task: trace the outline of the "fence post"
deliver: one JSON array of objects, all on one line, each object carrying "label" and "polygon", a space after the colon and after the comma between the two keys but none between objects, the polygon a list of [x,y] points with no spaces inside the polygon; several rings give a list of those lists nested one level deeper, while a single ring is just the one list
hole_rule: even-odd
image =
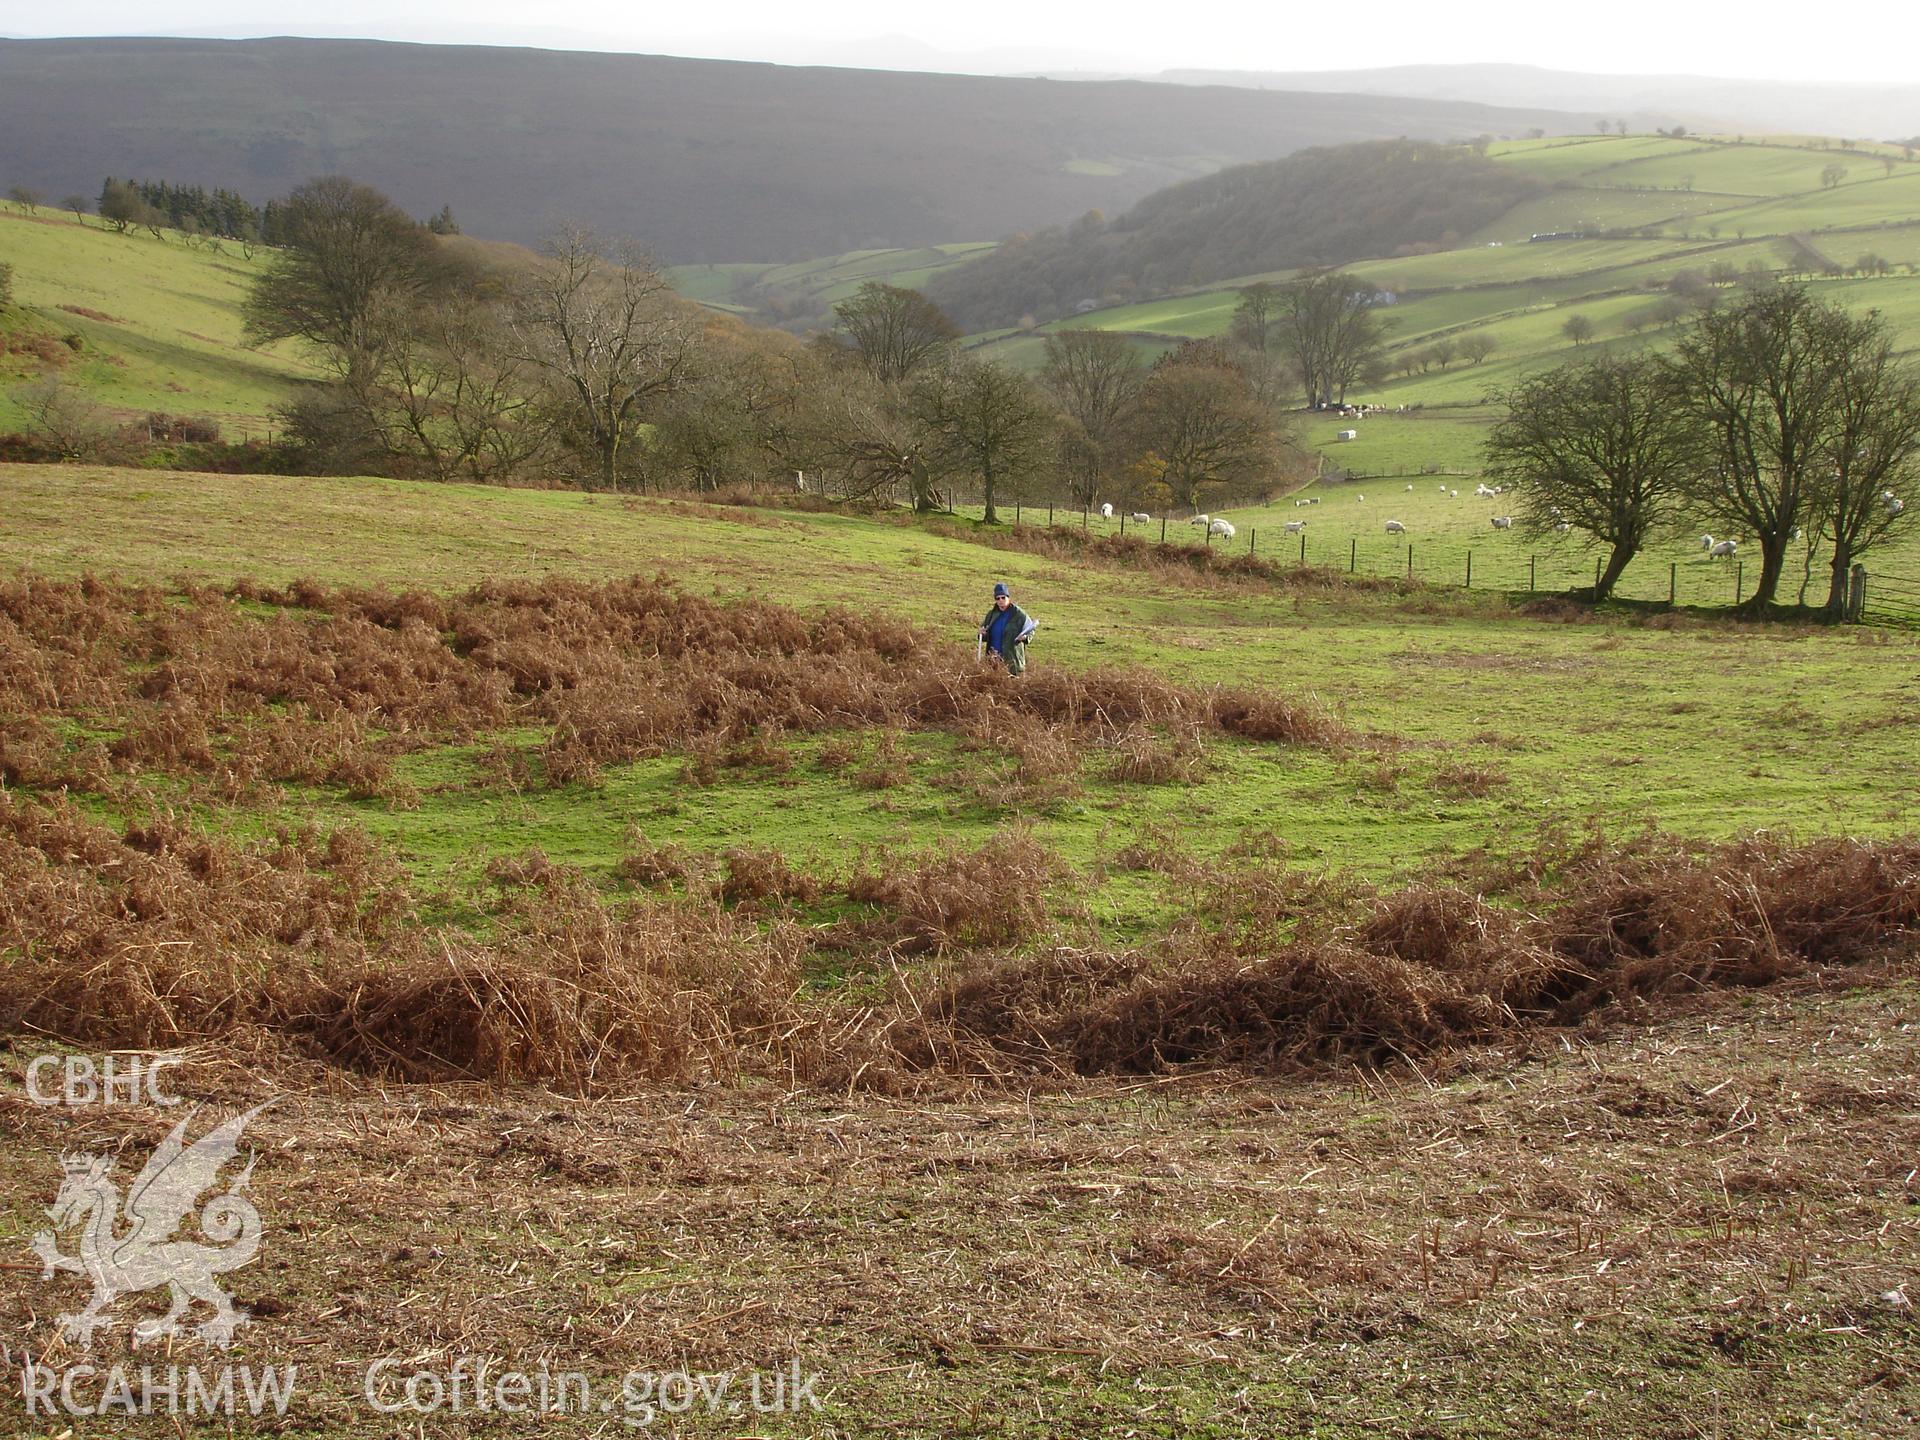
[{"label": "fence post", "polygon": [[1857,622],[1862,619],[1866,601],[1867,573],[1863,564],[1856,563],[1851,569],[1847,605],[1846,618],[1850,621]]},{"label": "fence post", "polygon": [[1160,542],[1163,546],[1166,542],[1166,532],[1167,516],[1163,513],[1160,525]]},{"label": "fence post", "polygon": [[1537,591],[1536,556],[1529,554],[1529,593]]},{"label": "fence post", "polygon": [[1736,583],[1734,601],[1736,608],[1740,603],[1741,596],[1744,587],[1743,583],[1744,561],[1736,560]]},{"label": "fence post", "polygon": [[1670,567],[1670,583],[1669,604],[1672,608],[1677,605],[1677,562],[1671,562]]},{"label": "fence post", "polygon": [[1089,506],[1083,505],[1083,531],[1089,528]]},{"label": "fence post", "polygon": [[1127,519],[1127,513],[1123,511],[1120,515],[1119,535],[1124,539]]},{"label": "fence post", "polygon": [[1357,536],[1350,541],[1350,573],[1354,573],[1357,568]]},{"label": "fence post", "polygon": [[1299,563],[1304,566],[1306,562],[1306,533],[1304,529],[1300,532],[1300,552]]},{"label": "fence post", "polygon": [[1053,504],[1049,503],[1047,514],[1047,525],[1050,530],[1053,526],[1054,522],[1054,509]]},{"label": "fence post", "polygon": [[1414,558],[1413,543],[1409,540],[1408,549],[1408,563],[1407,574],[1410,581],[1414,576]]},{"label": "fence post", "polygon": [[1595,572],[1594,587],[1597,598],[1601,580],[1602,567],[1601,557],[1597,555],[1595,557]]},{"label": "fence post", "polygon": [[1015,526],[1018,527],[1021,522],[1021,505],[1019,499],[1016,497],[1016,513]]},{"label": "fence post", "polygon": [[1256,546],[1255,541],[1257,534],[1257,527],[1250,527],[1249,540],[1249,551],[1250,555],[1256,553]]},{"label": "fence post", "polygon": [[1472,554],[1470,548],[1466,553],[1465,587],[1470,589],[1472,580]]}]

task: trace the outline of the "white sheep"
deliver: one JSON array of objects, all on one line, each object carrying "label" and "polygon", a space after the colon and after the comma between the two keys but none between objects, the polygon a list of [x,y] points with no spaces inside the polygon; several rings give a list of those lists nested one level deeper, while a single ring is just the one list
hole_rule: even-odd
[{"label": "white sheep", "polygon": [[1737,542],[1732,539],[1725,539],[1714,544],[1708,552],[1710,557],[1727,558],[1734,557],[1737,552]]},{"label": "white sheep", "polygon": [[1230,522],[1223,518],[1213,518],[1208,526],[1209,534],[1220,536],[1231,539],[1236,533],[1235,527]]},{"label": "white sheep", "polygon": [[1407,493],[1412,493],[1414,488],[1413,484],[1409,484],[1405,487]]},{"label": "white sheep", "polygon": [[1133,522],[1137,524],[1146,524],[1150,523],[1152,518],[1150,514],[1145,512],[1133,512],[1130,517]]},{"label": "white sheep", "polygon": [[1114,513],[1114,509],[1111,503],[1102,503],[1100,507],[1100,512],[1103,519],[1111,520]]},{"label": "white sheep", "polygon": [[1285,522],[1284,527],[1285,533],[1292,535],[1303,533],[1308,522],[1304,520]]},{"label": "white sheep", "polygon": [[1476,498],[1490,497],[1498,493],[1489,487],[1484,483],[1480,483],[1475,489],[1474,494]]},{"label": "white sheep", "polygon": [[1553,528],[1556,533],[1563,534],[1569,533],[1572,527],[1569,522],[1562,520],[1556,523]]},{"label": "white sheep", "polygon": [[1362,494],[1356,496],[1356,503],[1364,503],[1366,497]]},{"label": "white sheep", "polygon": [[1459,499],[1459,493],[1457,489],[1449,491],[1450,498]]},{"label": "white sheep", "polygon": [[1406,526],[1398,520],[1390,520],[1385,523],[1385,533],[1397,535],[1406,533]]},{"label": "white sheep", "polygon": [[1885,511],[1889,518],[1896,517],[1904,511],[1904,502],[1895,496],[1884,500]]},{"label": "white sheep", "polygon": [[1710,534],[1703,534],[1700,538],[1700,547],[1703,552],[1711,552],[1716,542],[1713,536]]},{"label": "white sheep", "polygon": [[1190,518],[1189,524],[1206,527],[1210,522],[1210,517],[1204,513],[1199,513]]},{"label": "white sheep", "polygon": [[1506,530],[1511,529],[1514,517],[1508,516],[1489,517],[1492,528],[1496,530]]}]

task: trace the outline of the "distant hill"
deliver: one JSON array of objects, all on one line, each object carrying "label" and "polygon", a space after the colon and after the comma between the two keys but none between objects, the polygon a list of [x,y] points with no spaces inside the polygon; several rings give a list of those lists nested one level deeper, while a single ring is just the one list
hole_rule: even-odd
[{"label": "distant hill", "polygon": [[1114,213],[1170,182],[1324,143],[1403,136],[1445,139],[1591,128],[1592,117],[1539,106],[1522,109],[1399,97],[1281,94],[1247,89],[839,70],[624,55],[326,40],[0,39],[0,183],[30,185],[49,195],[94,194],[106,174],[168,176],[265,200],[316,174],[341,171],[380,188],[415,215],[449,204],[468,232],[530,242],[563,217],[634,236],[670,263],[776,262],[871,248],[920,246],[1061,222],[1095,208]]},{"label": "distant hill", "polygon": [[1325,265],[1452,245],[1544,188],[1542,182],[1512,167],[1499,165],[1471,148],[1414,141],[1391,141],[1310,149],[1276,161],[1238,167],[1156,192],[1110,223],[1090,215],[1070,225],[1011,240],[987,256],[933,277],[927,291],[968,330],[1015,324],[1025,315],[1044,321],[1072,312],[1076,305],[1157,294],[1260,272]]},{"label": "distant hill", "polygon": [[1512,64],[1403,65],[1370,70],[1258,72],[1176,70],[1139,78],[1191,86],[1235,85],[1268,90],[1462,101],[1510,107],[1548,106],[1587,113],[1589,129],[1595,120],[1626,120],[1632,129],[1670,128],[1674,124],[1759,134],[1781,132],[1894,140],[1920,136],[1920,84],[1849,84],[1763,81],[1674,74],[1625,76],[1583,73]]}]

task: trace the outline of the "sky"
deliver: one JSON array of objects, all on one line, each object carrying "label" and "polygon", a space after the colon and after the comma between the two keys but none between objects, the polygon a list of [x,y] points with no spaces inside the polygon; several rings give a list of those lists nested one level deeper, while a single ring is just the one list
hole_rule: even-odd
[{"label": "sky", "polygon": [[1855,0],[1843,10],[1844,23],[1821,24],[1803,9],[1769,20],[1758,7],[1733,20],[1724,7],[1675,5],[1669,0],[1613,0],[1599,6],[1505,0],[1451,7],[1424,0],[1375,0],[1362,7],[1190,0],[1177,5],[1120,0],[1095,5],[1051,6],[1031,0],[973,0],[954,6],[903,6],[896,0],[816,0],[810,5],[761,1],[671,7],[620,0],[576,0],[564,9],[504,0],[233,0],[0,0],[0,36],[161,35],[241,37],[299,35],[604,50],[778,62],[1000,73],[1049,69],[1149,73],[1176,68],[1263,70],[1363,69],[1417,63],[1505,62],[1609,74],[1682,74],[1777,80],[1916,83],[1912,57],[1920,32],[1920,13],[1909,0]]}]

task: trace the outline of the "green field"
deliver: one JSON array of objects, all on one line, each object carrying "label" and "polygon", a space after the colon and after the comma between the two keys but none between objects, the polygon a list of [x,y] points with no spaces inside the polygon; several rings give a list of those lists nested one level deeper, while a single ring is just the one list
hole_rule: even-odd
[{"label": "green field", "polygon": [[[0,317],[0,325],[11,335],[79,336],[78,350],[64,348],[63,373],[80,381],[100,403],[124,418],[156,411],[217,418],[230,439],[260,437],[268,428],[270,411],[288,398],[292,381],[314,376],[287,345],[255,350],[242,341],[240,306],[268,251],[247,260],[232,243],[221,253],[188,247],[174,231],[157,240],[145,230],[115,235],[90,216],[83,223],[44,206],[32,217],[16,204],[0,204],[0,259],[14,265],[16,310]],[[0,355],[0,430],[18,428],[21,419],[8,391],[40,371],[37,361]]]}]

